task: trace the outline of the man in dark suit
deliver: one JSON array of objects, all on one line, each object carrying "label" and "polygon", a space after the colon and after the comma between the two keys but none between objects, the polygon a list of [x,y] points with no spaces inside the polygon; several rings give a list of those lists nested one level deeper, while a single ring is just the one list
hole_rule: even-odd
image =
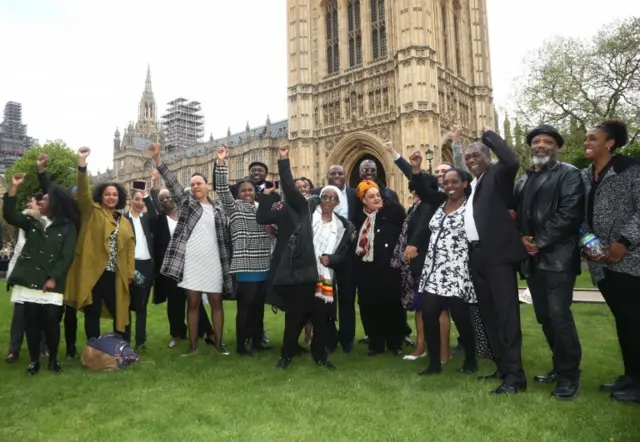
[{"label": "man in dark suit", "polygon": [[377,169],[377,165],[373,160],[365,159],[360,163],[359,167],[360,179],[363,180],[370,180],[375,182],[379,185],[380,192],[383,197],[388,199],[399,203],[399,199],[397,193],[390,188],[386,186],[386,184],[378,180]]},{"label": "man in dark suit", "polygon": [[[131,209],[125,216],[132,226],[135,238],[135,268],[143,277],[145,281],[135,281],[131,284],[130,291],[131,297],[130,310],[136,313],[136,337],[136,349],[140,351],[146,350],[146,331],[147,307],[154,274],[153,247],[154,242],[152,226],[157,215],[152,199],[142,190],[134,189],[131,194]],[[125,339],[130,342],[131,332],[130,323],[125,330]],[[146,206],[148,213],[143,213]]]},{"label": "man in dark suit", "polygon": [[[353,275],[353,259],[355,259],[355,253],[353,253],[352,260],[348,261],[342,269],[336,272],[338,315],[339,330],[337,340],[347,354],[352,351],[356,328],[355,295],[356,290]],[[361,203],[357,198],[354,189],[346,185],[346,178],[344,168],[339,165],[333,165],[328,169],[327,182],[341,190],[339,195],[340,203],[335,209],[336,213],[354,223],[357,213],[362,207]],[[322,188],[316,188],[311,191],[312,195],[320,195]],[[335,342],[335,337],[328,342]]]},{"label": "man in dark suit", "polygon": [[527,141],[532,150],[533,167],[522,176],[514,188],[518,225],[529,258],[522,263],[521,274],[526,278],[531,294],[536,315],[553,355],[553,368],[548,374],[534,377],[535,381],[547,383],[558,382],[551,395],[557,399],[573,399],[578,395],[582,351],[571,309],[575,280],[581,269],[578,230],[584,219],[584,203],[585,191],[580,171],[574,166],[557,161],[557,152],[563,145],[563,137],[550,125],[541,125],[528,134]]},{"label": "man in dark suit", "polygon": [[[466,205],[465,228],[470,245],[470,267],[479,307],[493,354],[497,363],[497,372],[484,378],[501,380],[503,384],[493,392],[500,395],[525,391],[527,384],[521,357],[522,335],[521,331],[517,276],[517,267],[527,256],[517,225],[509,212],[513,196],[514,182],[519,166],[518,157],[502,138],[491,129],[486,127],[481,141],[470,144],[465,154],[465,164],[475,178],[471,183],[472,192]],[[491,151],[498,157],[498,163],[491,164]]]}]

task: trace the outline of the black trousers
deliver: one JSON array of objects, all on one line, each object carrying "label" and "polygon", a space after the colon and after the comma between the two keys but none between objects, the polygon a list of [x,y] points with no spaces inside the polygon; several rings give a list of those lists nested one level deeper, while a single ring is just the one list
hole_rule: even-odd
[{"label": "black trousers", "polygon": [[406,331],[406,313],[402,306],[400,300],[395,297],[391,297],[387,300],[376,300],[363,302],[360,300],[359,304],[362,322],[369,338],[369,350],[384,352],[385,347],[391,350],[397,350],[402,348],[402,344]]},{"label": "black trousers", "polygon": [[65,305],[64,308],[64,329],[66,348],[67,356],[75,355],[77,351],[76,347],[78,322],[77,315],[77,310],[71,306]]},{"label": "black trousers", "polygon": [[48,304],[24,303],[25,326],[28,346],[30,357],[32,363],[37,363],[40,358],[42,330],[44,330],[45,337],[50,355],[49,358],[50,363],[56,362],[57,360],[60,337],[60,321],[62,318],[62,306]]},{"label": "black trousers", "polygon": [[537,321],[542,327],[543,332],[553,355],[553,367],[561,380],[577,382],[580,376],[580,366],[582,354],[582,350],[571,308],[576,275],[570,272],[552,272],[535,269],[532,277],[527,279],[527,284],[530,290]]},{"label": "black trousers", "polygon": [[260,346],[262,341],[264,309],[266,298],[266,282],[238,282],[237,299],[236,330],[237,349],[244,349],[246,344],[247,339],[251,339],[253,346]]},{"label": "black trousers", "polygon": [[[26,329],[25,328],[25,304],[14,303],[13,313],[10,328],[10,341],[9,352],[16,354],[20,352],[23,342]],[[46,348],[46,339],[44,330],[41,331],[41,348]]]},{"label": "black trousers", "polygon": [[422,316],[423,320],[425,337],[429,356],[429,363],[431,368],[441,368],[440,315],[447,305],[460,336],[460,340],[463,346],[465,353],[465,365],[476,365],[476,360],[474,338],[474,333],[469,305],[461,298],[440,296],[429,293],[423,293]]},{"label": "black trousers", "polygon": [[605,278],[597,284],[615,319],[617,333],[625,370],[625,375],[634,380],[636,384],[640,386],[640,277],[612,271],[605,269]]},{"label": "black trousers", "polygon": [[141,286],[136,284],[130,284],[130,296],[129,319],[129,325],[125,328],[124,339],[131,343],[131,331],[132,317],[131,312],[135,312],[135,336],[136,346],[144,345],[146,341],[146,327],[148,311],[148,304],[150,295],[154,269],[152,260],[135,260],[135,269],[143,275],[145,279],[145,285]]},{"label": "black trousers", "polygon": [[526,384],[526,377],[523,369],[521,353],[522,343],[522,338],[517,278],[517,273],[515,265],[489,265],[487,258],[483,256],[481,246],[476,246],[471,247],[470,260],[470,267],[478,304],[492,352],[498,366],[497,368],[505,383],[514,384]]},{"label": "black trousers", "polygon": [[[178,283],[173,279],[160,275],[155,279],[154,288],[154,292],[162,292],[160,297],[167,300],[167,314],[169,325],[170,337],[180,339],[187,340],[186,309],[186,295],[184,289],[178,287]],[[213,334],[213,328],[204,305],[201,303],[199,309],[199,336],[206,337]]]},{"label": "black trousers", "polygon": [[316,283],[293,286],[282,286],[274,287],[286,303],[285,320],[285,326],[281,358],[292,358],[297,352],[299,346],[298,339],[301,332],[310,317],[313,328],[313,339],[311,343],[311,351],[314,361],[322,362],[327,360],[327,351],[326,347],[327,335],[327,314],[328,310],[325,301],[315,296]]},{"label": "black trousers", "polygon": [[337,292],[338,322],[339,326],[337,340],[343,348],[352,346],[355,338],[356,326],[356,311],[355,307],[356,291],[356,286],[353,274],[353,266],[350,262],[342,271],[336,274],[337,288]]},{"label": "black trousers", "polygon": [[103,302],[114,321],[114,332],[123,333],[124,331],[118,331],[115,329],[116,305],[115,301],[116,297],[115,290],[115,272],[104,271],[92,289],[92,303],[84,308],[85,318],[85,332],[87,340],[100,337],[100,322]]}]

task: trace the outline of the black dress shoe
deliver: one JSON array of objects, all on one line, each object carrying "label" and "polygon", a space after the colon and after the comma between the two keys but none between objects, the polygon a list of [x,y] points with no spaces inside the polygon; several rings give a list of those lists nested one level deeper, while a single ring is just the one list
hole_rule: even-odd
[{"label": "black dress shoe", "polygon": [[358,343],[361,344],[369,344],[370,340],[371,339],[367,336],[366,336],[363,338],[358,340]]},{"label": "black dress shoe", "polygon": [[335,365],[330,362],[331,361],[326,360],[324,361],[316,361],[316,364],[326,369],[331,371],[336,369]]},{"label": "black dress shoe", "polygon": [[76,358],[77,357],[77,353],[76,349],[69,349],[71,350],[67,350],[66,357],[67,360],[72,360]]},{"label": "black dress shoe", "polygon": [[402,350],[403,349],[391,349],[390,352],[395,356],[403,356],[404,354]]},{"label": "black dress shoe", "polygon": [[511,384],[506,382],[502,384],[497,389],[492,392],[492,394],[497,395],[511,395],[526,391],[526,384]]},{"label": "black dress shoe", "polygon": [[263,331],[262,342],[264,344],[269,344],[271,342],[267,335]]},{"label": "black dress shoe", "polygon": [[382,352],[375,350],[368,350],[365,352],[365,356],[369,357],[376,356],[382,354]]},{"label": "black dress shoe", "polygon": [[60,373],[64,370],[58,361],[54,361],[49,364],[49,370],[54,373]]},{"label": "black dress shoe", "polygon": [[353,343],[349,343],[347,344],[343,344],[342,346],[344,353],[348,354],[352,353],[353,349]]},{"label": "black dress shoe", "polygon": [[440,374],[442,370],[441,366],[431,367],[431,366],[426,369],[418,373],[419,376],[427,376],[436,374]]},{"label": "black dress shoe", "polygon": [[282,356],[279,360],[277,365],[276,368],[281,369],[286,369],[291,365],[292,359],[290,358],[282,358]]},{"label": "black dress shoe", "polygon": [[257,352],[261,352],[270,350],[273,348],[270,346],[265,345],[261,344],[258,344],[260,345],[255,345],[251,347],[251,350]]},{"label": "black dress shoe", "polygon": [[252,352],[245,347],[243,346],[241,347],[237,347],[236,349],[236,353],[240,356],[244,356],[248,357],[252,356]]},{"label": "black dress shoe", "polygon": [[551,370],[551,371],[544,375],[539,375],[534,377],[534,381],[536,382],[543,383],[547,383],[558,382],[558,376],[556,371],[555,370]]},{"label": "black dress shoe", "polygon": [[618,402],[636,404],[640,404],[640,387],[632,387],[622,391],[617,391],[611,394],[611,399]]},{"label": "black dress shoe", "polygon": [[461,373],[468,374],[473,374],[477,372],[478,370],[478,365],[476,361],[473,361],[469,362],[465,362],[460,370]]},{"label": "black dress shoe", "polygon": [[632,386],[632,380],[627,376],[620,376],[614,380],[614,382],[606,384],[601,385],[600,390],[604,392],[612,393],[625,390]]},{"label": "black dress shoe", "polygon": [[412,340],[410,336],[405,336],[403,340],[404,344],[404,345],[411,346],[415,346],[415,344],[413,340]]},{"label": "black dress shoe", "polygon": [[38,373],[40,369],[40,364],[39,362],[35,362],[30,364],[29,365],[27,368],[27,373],[32,376]]},{"label": "black dress shoe", "polygon": [[502,378],[502,376],[497,371],[492,374],[488,375],[481,376],[477,379],[484,380],[501,380]]},{"label": "black dress shoe", "polygon": [[551,396],[556,399],[561,400],[570,400],[574,399],[578,396],[579,392],[579,386],[578,382],[570,381],[559,381],[555,389],[551,392]]},{"label": "black dress shoe", "polygon": [[5,359],[6,363],[11,363],[16,362],[19,358],[19,353],[15,351],[10,351]]}]

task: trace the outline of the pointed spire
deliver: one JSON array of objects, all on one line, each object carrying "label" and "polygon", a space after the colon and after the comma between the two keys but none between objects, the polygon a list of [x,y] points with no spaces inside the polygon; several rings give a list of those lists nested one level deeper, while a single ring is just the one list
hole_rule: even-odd
[{"label": "pointed spire", "polygon": [[150,64],[148,64],[147,71],[146,79],[145,84],[145,92],[152,92],[151,76],[150,69]]},{"label": "pointed spire", "polygon": [[267,115],[266,125],[267,123],[268,127],[271,123],[269,115]]},{"label": "pointed spire", "polygon": [[210,133],[210,140],[209,138],[210,142],[211,142],[215,141],[214,140],[212,133]]},{"label": "pointed spire", "polygon": [[232,136],[231,135],[230,127],[228,127],[227,136],[228,137]]},{"label": "pointed spire", "polygon": [[117,138],[121,137],[120,136],[119,128],[117,128],[114,135]]},{"label": "pointed spire", "polygon": [[247,120],[246,128],[245,128],[248,133],[250,130],[249,122]]}]

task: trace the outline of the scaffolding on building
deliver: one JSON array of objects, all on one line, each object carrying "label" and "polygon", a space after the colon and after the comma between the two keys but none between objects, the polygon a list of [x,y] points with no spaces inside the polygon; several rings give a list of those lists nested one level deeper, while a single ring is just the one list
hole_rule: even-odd
[{"label": "scaffolding on building", "polygon": [[183,151],[187,148],[195,145],[204,135],[204,117],[201,113],[201,104],[195,100],[190,102],[186,99],[181,97],[174,100],[168,103],[169,108],[166,114],[162,118],[162,126],[165,136],[165,145],[167,152],[179,151]]},{"label": "scaffolding on building", "polygon": [[0,174],[2,174],[24,155],[25,151],[37,143],[37,141],[27,135],[27,125],[22,123],[22,107],[20,103],[10,101],[6,103],[4,110],[4,119],[0,124]]}]

